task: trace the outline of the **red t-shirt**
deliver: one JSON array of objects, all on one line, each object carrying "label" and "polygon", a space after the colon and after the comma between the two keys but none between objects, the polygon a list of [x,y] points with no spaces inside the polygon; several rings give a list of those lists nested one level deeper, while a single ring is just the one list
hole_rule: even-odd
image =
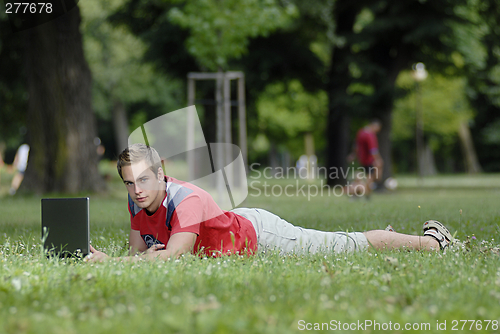
[{"label": "red t-shirt", "polygon": [[166,177],[166,196],[157,211],[150,215],[144,210],[136,206],[129,196],[129,211],[131,215],[131,229],[139,231],[148,248],[155,244],[167,244],[171,235],[181,232],[191,232],[198,235],[195,243],[194,252],[211,256],[216,256],[232,254],[254,254],[257,249],[257,236],[252,223],[247,219],[232,212],[222,210],[208,193],[195,185],[177,180],[171,177]]},{"label": "red t-shirt", "polygon": [[358,131],[356,139],[357,150],[357,154],[359,162],[364,166],[370,166],[374,164],[374,159],[373,155],[378,153],[378,142],[376,134],[372,132],[367,131],[363,128]]}]

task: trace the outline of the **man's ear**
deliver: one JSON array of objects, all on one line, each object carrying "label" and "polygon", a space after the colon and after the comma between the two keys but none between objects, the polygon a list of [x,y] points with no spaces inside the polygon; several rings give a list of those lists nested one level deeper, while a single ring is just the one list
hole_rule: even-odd
[{"label": "man's ear", "polygon": [[160,167],[159,166],[157,174],[158,180],[158,181],[162,182],[160,181],[164,181],[165,174],[164,173],[163,169]]}]

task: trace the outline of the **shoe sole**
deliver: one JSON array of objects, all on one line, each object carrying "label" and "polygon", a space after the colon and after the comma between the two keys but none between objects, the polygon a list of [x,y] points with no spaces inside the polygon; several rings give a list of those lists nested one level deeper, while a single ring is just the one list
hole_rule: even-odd
[{"label": "shoe sole", "polygon": [[434,228],[439,232],[450,242],[451,242],[453,238],[450,232],[443,224],[436,220],[427,220],[423,225],[423,230],[424,232],[432,228]]}]

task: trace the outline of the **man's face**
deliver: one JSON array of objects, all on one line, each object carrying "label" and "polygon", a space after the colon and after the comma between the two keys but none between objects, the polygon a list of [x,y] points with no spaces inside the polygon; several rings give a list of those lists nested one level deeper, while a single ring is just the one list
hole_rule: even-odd
[{"label": "man's face", "polygon": [[140,161],[140,162],[127,166],[122,167],[122,174],[124,183],[131,198],[138,207],[148,210],[150,212],[155,212],[161,202],[161,181],[158,174],[153,173],[145,161]]}]

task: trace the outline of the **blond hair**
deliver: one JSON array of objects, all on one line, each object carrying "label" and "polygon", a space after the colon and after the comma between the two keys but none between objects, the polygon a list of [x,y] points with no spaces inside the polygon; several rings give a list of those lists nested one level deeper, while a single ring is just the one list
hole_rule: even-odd
[{"label": "blond hair", "polygon": [[154,148],[140,143],[136,143],[138,144],[133,144],[122,151],[118,157],[117,165],[117,169],[120,176],[123,180],[122,171],[123,166],[129,166],[132,164],[138,163],[144,160],[155,175],[161,167],[161,159],[158,153]]}]

